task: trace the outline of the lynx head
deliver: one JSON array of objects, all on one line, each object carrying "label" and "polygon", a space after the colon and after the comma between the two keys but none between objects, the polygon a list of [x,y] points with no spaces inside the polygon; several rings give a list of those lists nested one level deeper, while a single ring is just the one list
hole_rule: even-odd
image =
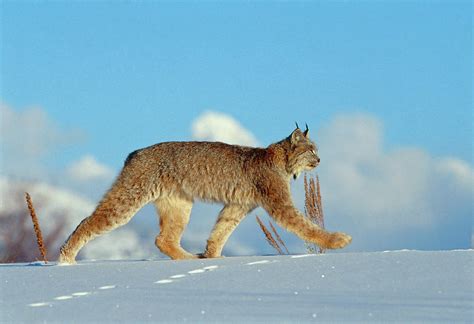
[{"label": "lynx head", "polygon": [[287,172],[292,175],[295,180],[302,171],[309,171],[318,166],[320,159],[318,155],[318,149],[316,145],[309,137],[309,130],[307,124],[305,132],[301,131],[296,123],[296,128],[287,139],[289,146],[287,167]]}]

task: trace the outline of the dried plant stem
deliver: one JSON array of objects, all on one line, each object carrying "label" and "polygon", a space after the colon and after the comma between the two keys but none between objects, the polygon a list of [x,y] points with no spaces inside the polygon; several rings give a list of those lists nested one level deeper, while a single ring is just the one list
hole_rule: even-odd
[{"label": "dried plant stem", "polygon": [[267,241],[279,254],[283,254],[283,252],[281,248],[278,244],[273,237],[271,233],[265,226],[258,216],[256,216],[257,221],[260,227],[264,233]]},{"label": "dried plant stem", "polygon": [[[319,178],[320,177],[316,176],[316,180],[313,178],[309,178],[305,175],[304,179],[305,201],[305,215],[314,223],[323,229],[324,229],[324,216],[322,204],[321,192],[320,187]],[[312,243],[307,242],[306,245],[308,252],[315,253],[318,248],[319,252],[320,253],[324,253],[324,249],[321,248]]]},{"label": "dried plant stem", "polygon": [[[325,228],[324,221],[324,217],[320,185],[319,176],[314,177],[309,177],[305,174],[304,180],[305,202],[305,216],[312,222],[323,229]],[[279,254],[283,254],[283,247],[288,255],[289,253],[288,249],[273,225],[271,221],[269,221],[269,225],[276,239],[263,223],[258,216],[256,218],[259,225],[265,235],[267,241]],[[305,242],[306,248],[309,253],[324,253],[326,250],[311,242]]]},{"label": "dried plant stem", "polygon": [[32,220],[37,239],[37,243],[44,262],[47,263],[46,254],[46,250],[43,243],[42,233],[39,224],[33,204],[30,196],[29,193],[25,193],[26,199],[26,200],[28,207]]},{"label": "dried plant stem", "polygon": [[281,238],[280,236],[273,225],[271,221],[269,221],[269,224],[273,232],[274,233],[277,240],[281,246],[283,246],[286,251],[287,254],[289,254],[289,251],[284,242]]},{"label": "dried plant stem", "polygon": [[324,223],[324,216],[322,203],[321,192],[320,187],[319,176],[316,176],[316,180],[317,188],[316,186],[317,200],[318,214],[318,218],[320,227],[325,228]]}]

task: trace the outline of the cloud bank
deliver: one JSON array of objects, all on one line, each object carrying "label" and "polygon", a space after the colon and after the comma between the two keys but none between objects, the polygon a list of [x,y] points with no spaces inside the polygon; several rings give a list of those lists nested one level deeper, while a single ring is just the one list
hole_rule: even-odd
[{"label": "cloud bank", "polygon": [[0,142],[2,157],[1,171],[6,174],[24,177],[40,177],[45,171],[41,163],[48,155],[66,146],[76,144],[82,139],[83,135],[79,130],[65,130],[60,128],[47,114],[44,110],[38,107],[32,107],[19,111],[14,110],[9,106],[0,102],[0,126],[1,131]]},{"label": "cloud bank", "polygon": [[20,153],[24,156],[37,158],[55,149],[59,146],[73,143],[79,139],[80,134],[76,131],[68,131],[60,129],[58,125],[47,115],[45,111],[38,107],[32,107],[18,112],[2,102],[0,108],[2,135],[1,141],[3,149]]},{"label": "cloud bank", "polygon": [[198,117],[192,124],[192,137],[197,140],[210,141],[218,141],[230,144],[235,144],[247,146],[257,146],[258,142],[253,134],[242,126],[238,121],[231,116],[223,113],[208,111]]},{"label": "cloud bank", "polygon": [[76,181],[81,182],[85,182],[105,180],[110,180],[115,174],[114,170],[107,166],[97,161],[95,157],[91,155],[86,155],[79,160],[74,162],[68,167],[66,171],[70,178]]},{"label": "cloud bank", "polygon": [[[322,163],[316,171],[320,175],[327,229],[333,231],[345,231],[353,235],[353,242],[348,250],[433,249],[469,248],[472,244],[472,199],[474,180],[474,170],[470,164],[455,157],[447,156],[434,157],[421,148],[411,147],[399,147],[387,148],[384,142],[384,126],[381,120],[371,115],[354,113],[338,115],[318,131],[314,138],[319,146]],[[252,132],[244,129],[228,131],[228,127],[218,127],[208,120],[219,122],[212,116],[226,116],[219,113],[205,113],[193,123],[194,135],[197,124],[208,131],[207,139],[239,138],[238,131],[246,136]],[[231,241],[255,245],[262,241],[252,214],[248,220],[244,221],[232,236]],[[302,178],[292,185],[295,201],[299,209],[303,211],[304,197]],[[304,252],[304,247],[301,241],[290,234],[283,233],[284,238],[289,241],[290,249],[295,252]],[[262,209],[256,212],[262,214]]]},{"label": "cloud bank", "polygon": [[472,190],[474,183],[474,170],[468,163],[454,157],[434,157],[420,148],[403,147],[385,149],[383,139],[384,130],[381,121],[370,115],[356,114],[350,114],[339,116],[320,130],[318,139],[322,163],[318,171],[325,201],[327,221],[335,229],[342,227],[349,232],[354,232],[354,247],[359,249],[394,248],[416,248],[431,249],[465,247],[470,247],[472,207]]},{"label": "cloud bank", "polygon": [[[474,179],[474,170],[469,163],[452,156],[433,156],[421,148],[411,147],[388,147],[384,142],[384,127],[382,122],[374,116],[363,114],[345,114],[337,116],[312,136],[319,146],[321,164],[316,171],[320,176],[327,229],[333,231],[345,231],[353,236],[353,242],[347,250],[360,251],[399,249],[447,249],[472,247],[472,202]],[[2,132],[0,139],[2,154],[1,173],[25,179],[32,178],[45,182],[49,181],[44,159],[53,152],[77,143],[80,132],[63,131],[41,108],[31,108],[18,112],[3,104],[0,111]],[[191,124],[192,138],[199,140],[223,141],[229,143],[254,146],[259,144],[256,137],[231,116],[217,112],[205,112]],[[56,172],[65,176],[60,184],[80,192],[90,192],[93,188],[110,184],[115,172],[92,155],[86,155]],[[256,224],[254,215],[250,215],[236,230],[224,251],[230,255],[272,253]],[[219,211],[216,206],[196,204],[183,243],[192,250],[199,251],[204,248],[205,242]],[[299,239],[281,229],[281,234],[292,252],[304,252],[304,245]],[[292,185],[296,206],[303,211],[304,199],[302,178]],[[74,226],[92,210],[90,204],[78,214],[67,204],[63,204],[64,210],[78,215],[70,226]],[[100,252],[103,248],[98,245],[96,250],[91,245],[88,257],[109,258]],[[138,238],[127,232],[127,239],[134,248],[138,245]],[[144,257],[144,250],[135,255],[132,248],[123,252],[129,257]],[[10,188],[4,180],[2,198],[8,197]],[[155,215],[147,215],[147,224],[155,224]],[[52,192],[51,201],[58,199],[59,193],[48,187]],[[110,257],[118,257],[121,249],[111,252]],[[117,236],[99,238],[99,244]],[[264,211],[259,209],[255,212],[263,217]],[[154,241],[147,236],[145,242]],[[149,235],[157,235],[154,229]],[[123,229],[136,230],[131,226]]]},{"label": "cloud bank", "polygon": [[[2,201],[0,205],[0,218],[12,214],[20,214],[26,212],[26,206],[24,200],[24,192],[29,191],[35,203],[36,212],[40,218],[41,229],[45,235],[51,234],[55,226],[60,223],[64,224],[64,231],[60,234],[60,238],[50,249],[53,254],[58,253],[61,245],[68,236],[83,219],[91,214],[95,207],[95,203],[81,197],[76,193],[42,182],[36,182],[20,180],[13,180],[0,175],[0,196]],[[131,227],[123,227],[91,241],[81,251],[79,256],[88,259],[114,259],[143,258],[152,252],[146,248],[150,246],[142,242],[138,232]],[[3,247],[0,242],[0,249]]]},{"label": "cloud bank", "polygon": [[89,154],[63,167],[56,167],[54,171],[47,165],[53,160],[51,156],[67,147],[76,145],[83,140],[85,136],[81,130],[68,130],[61,128],[41,107],[32,107],[18,111],[1,102],[0,106],[1,128],[0,144],[2,157],[0,167],[0,171],[3,175],[23,179],[34,179],[42,181],[58,183],[69,188],[87,193],[92,191],[87,186],[98,185],[103,190],[101,183],[110,184],[116,172],[109,167],[101,163],[93,156]]}]

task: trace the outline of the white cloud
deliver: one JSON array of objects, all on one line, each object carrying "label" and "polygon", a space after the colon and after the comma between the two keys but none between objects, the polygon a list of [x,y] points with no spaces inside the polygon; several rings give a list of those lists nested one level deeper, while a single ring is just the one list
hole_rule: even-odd
[{"label": "white cloud", "polygon": [[[345,231],[353,235],[353,242],[348,250],[382,250],[406,248],[417,249],[438,249],[467,248],[471,246],[472,190],[474,182],[474,171],[469,163],[453,157],[434,157],[421,148],[403,147],[387,149],[384,144],[384,124],[374,116],[365,114],[346,114],[338,116],[320,130],[315,138],[319,145],[322,162],[317,171],[320,174],[327,229],[331,231]],[[252,247],[259,253],[265,250],[265,243],[261,236],[252,215],[233,234],[229,243]],[[292,252],[304,252],[304,246],[300,240],[285,231],[280,232]],[[304,204],[303,200],[304,194],[301,178],[292,186],[297,205],[302,211]],[[207,139],[216,140],[216,136],[207,135]],[[207,118],[199,118],[196,123]]]},{"label": "white cloud", "polygon": [[49,117],[45,111],[38,107],[33,107],[18,111],[14,110],[4,103],[0,103],[0,129],[1,131],[0,142],[2,157],[1,172],[8,174],[23,177],[36,177],[45,171],[41,164],[41,160],[58,148],[78,142],[83,136],[78,130],[63,130]]},{"label": "white cloud", "polygon": [[[11,214],[20,214],[25,212],[26,208],[24,197],[24,192],[30,192],[37,213],[42,231],[46,238],[58,224],[64,223],[64,229],[60,234],[60,239],[49,249],[58,253],[60,246],[67,238],[81,221],[92,213],[96,204],[90,200],[80,197],[76,193],[41,182],[23,181],[13,180],[4,176],[0,176],[0,217]],[[90,259],[109,259],[142,258],[150,254],[147,248],[147,244],[141,241],[139,234],[133,226],[126,226],[100,237],[87,244],[81,252],[80,256]]]},{"label": "white cloud", "polygon": [[405,247],[410,248],[434,248],[444,245],[447,249],[451,243],[455,247],[470,246],[470,220],[472,216],[471,201],[474,178],[473,168],[466,162],[452,157],[434,158],[420,148],[401,148],[386,150],[383,145],[383,124],[371,115],[352,114],[339,116],[319,131],[318,141],[322,163],[317,171],[320,175],[326,214],[326,223],[332,226],[331,230],[346,230],[355,234],[353,245],[361,249],[367,248],[376,249],[378,245],[387,248]]},{"label": "white cloud", "polygon": [[192,124],[192,134],[193,138],[198,140],[219,141],[226,143],[250,146],[257,146],[258,142],[253,134],[242,126],[238,121],[231,116],[223,113],[208,111],[199,116]]},{"label": "white cloud", "polygon": [[[51,247],[52,251],[58,251],[60,246],[81,220],[90,215],[95,207],[95,203],[91,201],[80,197],[73,191],[51,185],[46,182],[53,181],[69,188],[79,189],[82,184],[83,192],[89,193],[93,192],[111,181],[115,173],[111,168],[98,162],[93,156],[88,155],[73,163],[65,170],[54,170],[55,177],[47,176],[54,172],[46,167],[46,159],[56,151],[69,145],[75,144],[83,138],[83,134],[76,130],[64,130],[42,109],[38,107],[32,107],[18,111],[3,103],[0,103],[0,146],[1,150],[0,179],[0,217],[7,215],[23,213],[25,209],[24,192],[28,191],[32,197],[45,235],[52,233],[58,224],[64,223],[64,230],[60,235],[61,239]],[[81,251],[81,255],[87,258],[109,259],[124,258],[140,258],[149,254],[139,236],[132,226],[115,231],[91,242]],[[18,178],[23,179],[36,179],[40,181],[14,180]],[[97,182],[92,189],[90,185],[93,180]]]},{"label": "white cloud", "polygon": [[109,180],[113,177],[115,173],[112,169],[105,165],[97,161],[96,158],[91,155],[86,155],[79,160],[73,163],[68,167],[66,171],[70,178],[76,181],[82,182],[86,182],[100,180]]},{"label": "white cloud", "polygon": [[[79,130],[67,130],[61,127],[42,109],[38,107],[31,107],[21,110],[13,109],[4,103],[0,103],[0,147],[1,151],[0,172],[4,175],[11,177],[23,179],[33,179],[46,182],[51,182],[85,194],[89,198],[101,196],[103,192],[113,179],[115,171],[103,164],[98,162],[96,158],[90,155],[85,156],[66,167],[57,167],[53,169],[46,165],[58,162],[50,163],[58,158],[56,153],[66,147],[77,144],[85,137],[83,132]],[[93,188],[90,184],[95,180]]]},{"label": "white cloud", "polygon": [[[150,243],[140,239],[136,231],[129,227],[122,227],[95,239],[85,246],[83,251],[80,252],[79,257],[86,259],[98,259],[100,260],[105,259],[109,260],[130,259],[140,259],[152,256],[153,254],[144,247]],[[154,248],[153,252],[157,253]]]},{"label": "white cloud", "polygon": [[444,157],[446,158],[439,159],[436,164],[436,170],[442,174],[449,177],[453,178],[460,186],[464,186],[467,190],[474,182],[474,173],[472,169],[467,162],[451,157]]},{"label": "white cloud", "polygon": [[[384,146],[384,131],[382,122],[373,116],[360,114],[339,115],[319,131],[315,139],[320,148],[321,166],[316,170],[320,174],[327,229],[346,231],[353,235],[352,250],[372,250],[406,248],[448,249],[453,248],[466,248],[472,246],[472,193],[474,182],[474,171],[470,164],[454,157],[433,157],[424,150],[417,148],[399,148],[387,150]],[[24,178],[44,173],[34,172],[44,157],[62,145],[70,144],[78,139],[77,132],[62,131],[39,107],[17,112],[5,105],[1,105],[1,132],[0,141],[3,159],[0,171]],[[232,117],[218,112],[205,112],[192,123],[192,134],[195,139],[221,141],[229,143],[254,146],[258,145],[256,137]],[[115,172],[89,155],[71,164],[65,171],[57,174],[68,175],[60,183],[71,188],[84,188],[84,192],[91,192],[90,181],[97,181],[97,188],[102,184],[109,185]],[[267,247],[252,216],[243,222],[232,236],[226,253],[262,253]],[[191,249],[202,250],[216,217],[201,219],[199,214],[209,214],[195,205],[190,227],[184,238]],[[63,193],[48,187],[49,194],[44,198],[50,211],[40,212],[49,215],[68,214],[66,208],[78,204],[77,199],[63,198]],[[87,257],[104,257],[99,251],[105,251],[111,239],[120,238],[121,230],[88,245],[84,252]],[[93,204],[80,202],[84,207],[68,221],[68,232],[93,209]],[[126,234],[127,240],[133,248],[124,250],[123,256],[140,257],[146,252],[138,248],[137,239],[131,234]],[[304,247],[303,243],[290,234],[280,231],[291,251],[301,252]],[[11,183],[0,182],[1,196],[0,207],[8,204],[12,188]],[[293,187],[298,207],[302,210],[303,185],[300,179]],[[28,184],[34,200],[41,193],[35,193],[36,188],[49,185],[39,183],[35,186]],[[122,248],[108,254],[115,258]],[[100,249],[94,250],[94,244],[105,244]],[[202,240],[200,246],[195,239],[198,235]],[[132,249],[137,249],[137,254],[132,254]]]}]

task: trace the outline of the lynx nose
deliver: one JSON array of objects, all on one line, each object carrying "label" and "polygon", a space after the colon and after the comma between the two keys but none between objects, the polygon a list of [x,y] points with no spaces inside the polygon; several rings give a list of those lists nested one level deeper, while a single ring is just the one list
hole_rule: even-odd
[{"label": "lynx nose", "polygon": [[320,159],[321,158],[317,157],[317,162],[320,163]]}]

